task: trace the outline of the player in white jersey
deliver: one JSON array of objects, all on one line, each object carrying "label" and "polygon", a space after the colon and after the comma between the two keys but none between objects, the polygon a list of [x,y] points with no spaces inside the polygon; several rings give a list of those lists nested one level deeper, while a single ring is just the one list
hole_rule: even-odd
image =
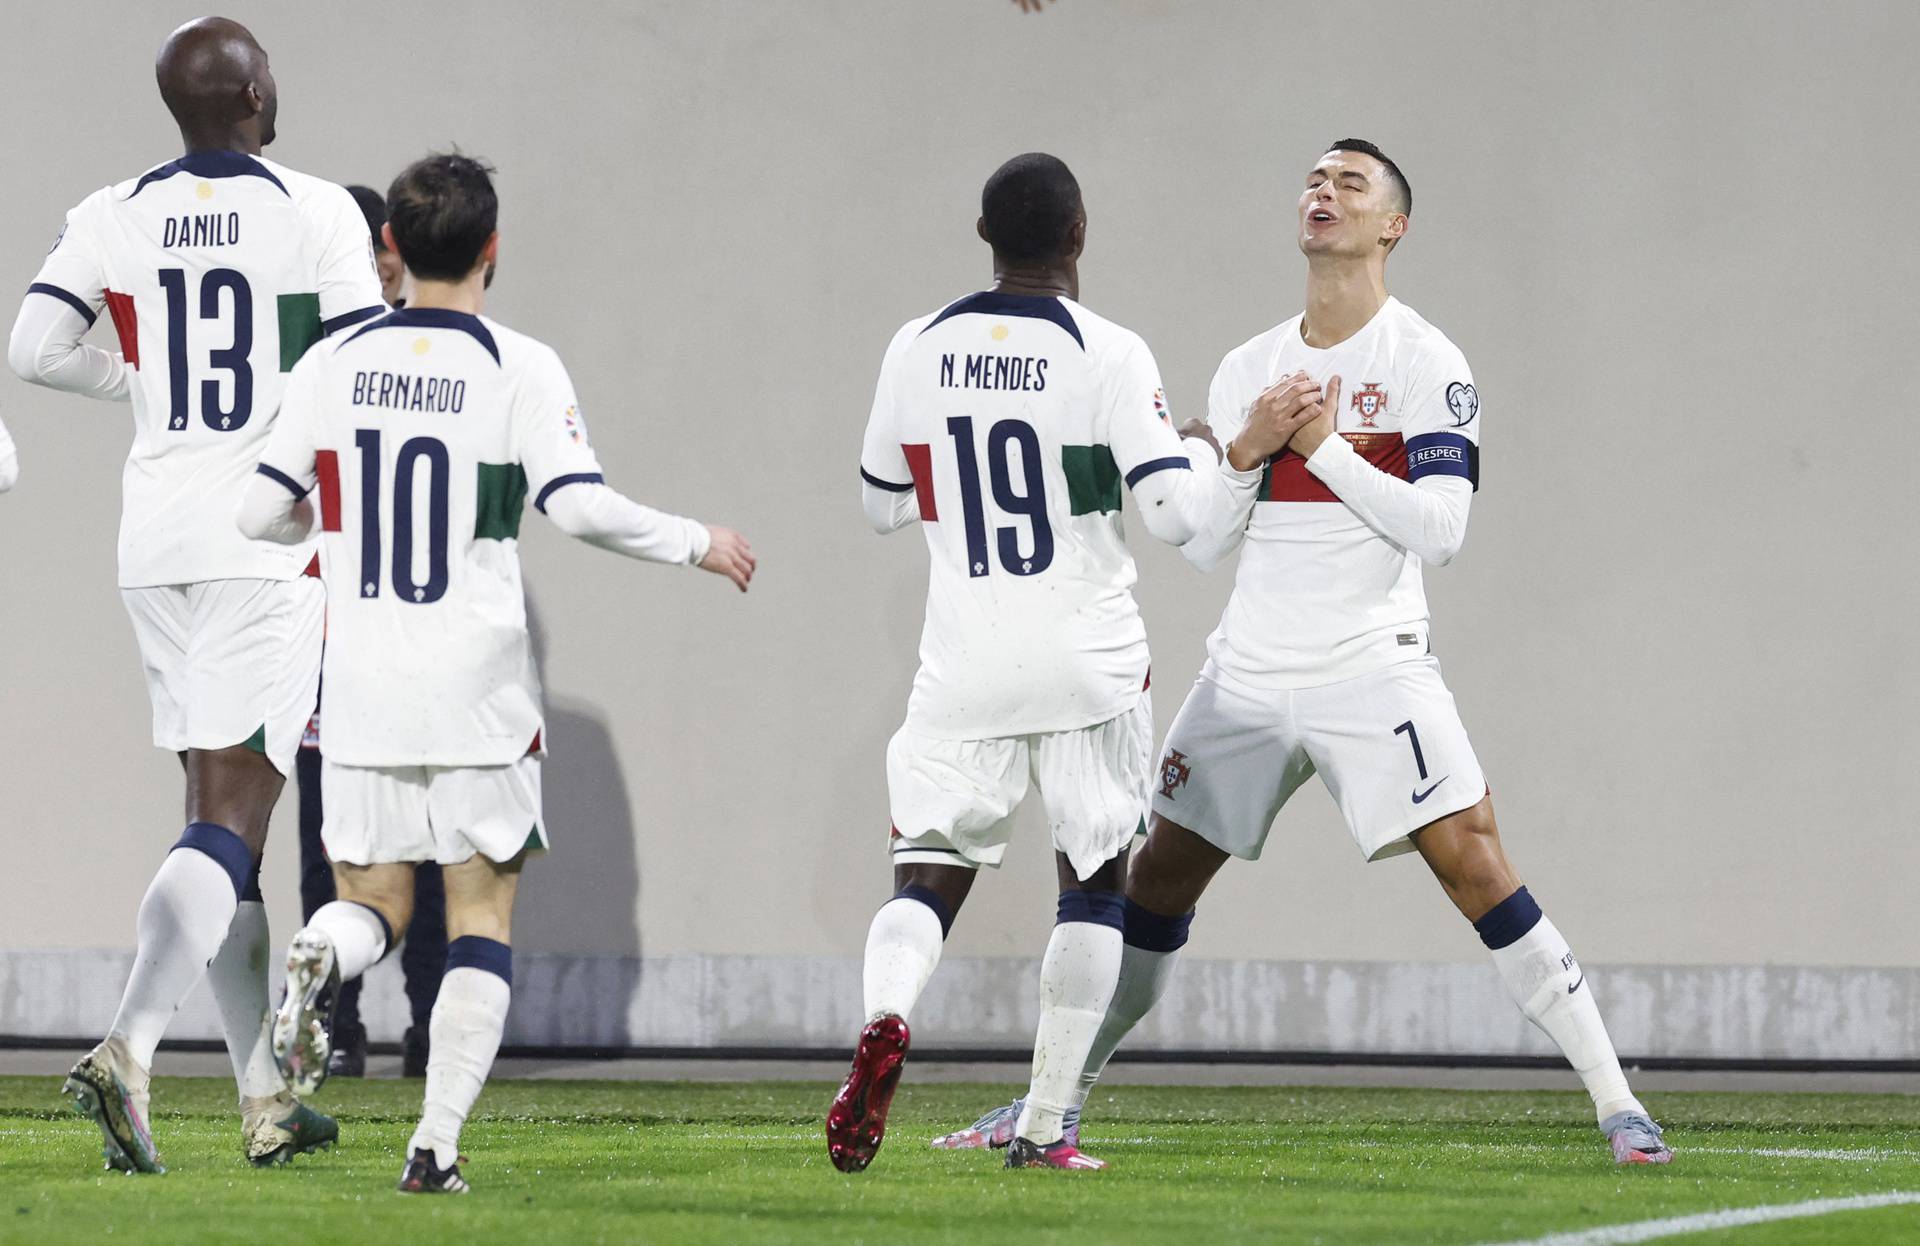
[{"label": "player in white jersey", "polygon": [[1119,970],[1121,896],[1128,844],[1143,818],[1153,750],[1147,636],[1130,589],[1137,575],[1119,522],[1124,491],[1130,489],[1150,533],[1175,544],[1192,539],[1203,516],[1227,503],[1214,447],[1173,432],[1154,359],[1141,338],[1079,305],[1077,265],[1086,225],[1077,181],[1056,157],[1031,153],[1008,162],[985,184],[978,233],[993,249],[995,285],[903,326],[886,352],[861,455],[867,517],[882,534],[920,520],[931,559],[926,617],[906,720],[886,749],[896,894],[874,917],[865,953],[865,1024],[849,1076],[826,1120],[830,1159],[844,1171],[860,1171],[874,1158],[910,1039],[906,1019],[936,965],[944,938],[980,867],[999,865],[1012,811],[1037,784],[1047,809],[1061,887],[1057,924],[1044,956],[1033,1081],[1008,1166],[1103,1167],[1063,1138],[1063,1113]]},{"label": "player in white jersey", "polygon": [[[154,1051],[171,1017],[203,974],[210,976],[240,1090],[247,1155],[256,1164],[277,1163],[334,1137],[333,1123],[299,1106],[288,1093],[266,1047],[268,930],[256,878],[268,823],[316,693],[323,608],[319,583],[306,577],[311,547],[260,548],[233,531],[232,517],[275,417],[285,376],[313,341],[382,310],[364,219],[345,190],[261,158],[274,137],[278,95],[264,52],[243,26],[215,17],[181,26],[162,47],[156,67],[161,95],[179,125],[187,154],[92,195],[75,207],[24,300],[9,343],[9,363],[23,378],[61,390],[132,402],[136,435],[124,471],[118,581],[136,632],[153,707],[154,744],[183,756],[188,824],[155,876],[138,913],[135,963],[108,1038],[74,1068],[65,1091],[102,1128],[109,1165],[136,1171],[162,1170],[146,1122],[147,1082]],[[104,307],[119,335],[118,353],[80,343]]]},{"label": "player in white jersey", "polygon": [[500,1041],[511,990],[511,909],[522,864],[548,845],[540,804],[543,707],[527,626],[516,537],[528,500],[570,534],[631,558],[699,566],[747,588],[755,562],[738,533],[641,507],[605,485],[566,370],[552,348],[478,315],[498,257],[497,198],[485,164],[448,154],[415,162],[391,186],[384,234],[415,280],[409,305],[318,348],[298,366],[238,522],[246,535],[299,546],[318,525],[328,605],[323,837],[339,891],[291,942],[286,995],[274,1022],[273,1049],[296,1088],[313,1090],[328,1074],[328,1012],[341,984],[370,968],[409,921],[416,863],[442,864],[447,906],[447,969],[433,1012],[424,1109],[399,1186],[403,1192],[465,1192],[457,1162],[460,1129],[485,1080]]},{"label": "player in white jersey", "polygon": [[[1412,200],[1404,174],[1370,142],[1336,142],[1310,171],[1299,204],[1299,244],[1309,263],[1307,311],[1230,352],[1212,380],[1208,422],[1225,449],[1230,502],[1182,552],[1205,569],[1241,550],[1234,592],[1209,645],[1209,658],[1166,738],[1148,839],[1128,876],[1124,962],[1119,985],[1082,1075],[1072,1120],[1114,1049],[1163,992],[1201,894],[1228,857],[1256,858],[1279,811],[1299,785],[1318,772],[1369,861],[1417,850],[1485,944],[1522,1013],[1555,1041],[1583,1080],[1617,1163],[1665,1163],[1671,1156],[1659,1129],[1630,1090],[1580,966],[1504,855],[1485,779],[1431,648],[1420,564],[1446,565],[1461,547],[1479,466],[1480,401],[1462,354],[1444,335],[1386,292],[1386,258],[1407,230]],[[935,1145],[1005,1145],[1012,1105]]]}]

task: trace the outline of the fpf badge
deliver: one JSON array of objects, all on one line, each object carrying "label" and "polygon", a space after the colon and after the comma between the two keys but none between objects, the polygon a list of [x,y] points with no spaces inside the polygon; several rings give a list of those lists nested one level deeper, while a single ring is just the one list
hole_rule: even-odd
[{"label": "fpf badge", "polygon": [[1361,415],[1360,427],[1368,429],[1377,428],[1376,417],[1385,412],[1389,398],[1378,382],[1366,384],[1352,395],[1351,407]]}]

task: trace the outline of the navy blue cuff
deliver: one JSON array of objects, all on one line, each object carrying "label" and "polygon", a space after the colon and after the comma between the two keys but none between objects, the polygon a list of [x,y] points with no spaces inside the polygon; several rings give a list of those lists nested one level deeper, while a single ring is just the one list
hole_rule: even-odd
[{"label": "navy blue cuff", "polygon": [[1059,893],[1056,924],[1083,922],[1106,926],[1116,930],[1124,930],[1125,899],[1119,892],[1104,890],[1069,890]]},{"label": "navy blue cuff", "polygon": [[1141,480],[1160,471],[1172,469],[1182,469],[1191,470],[1191,461],[1183,455],[1178,457],[1170,457],[1152,460],[1139,464],[1126,474],[1125,483],[1130,490]]},{"label": "navy blue cuff", "polygon": [[244,898],[256,867],[250,851],[242,839],[229,828],[212,823],[194,823],[187,826],[172,850],[188,849],[200,852],[214,860],[229,875],[237,901]]},{"label": "navy blue cuff", "polygon": [[1143,950],[1157,952],[1171,952],[1179,949],[1188,941],[1193,912],[1172,916],[1155,913],[1127,899],[1124,906],[1124,920],[1123,931],[1125,943]]},{"label": "navy blue cuff", "polygon": [[1492,951],[1507,947],[1522,938],[1538,924],[1544,915],[1526,887],[1522,886],[1475,922],[1474,927],[1485,945]]},{"label": "navy blue cuff", "polygon": [[907,899],[916,901],[931,909],[940,922],[943,940],[949,934],[955,915],[939,894],[932,889],[919,884],[910,884],[899,889],[894,895],[893,900]]},{"label": "navy blue cuff", "polygon": [[448,943],[446,967],[449,972],[459,968],[471,968],[494,974],[510,986],[512,982],[512,964],[511,949],[508,945],[485,937],[468,935],[454,939]]},{"label": "navy blue cuff", "polygon": [[539,492],[534,503],[535,509],[545,515],[547,499],[557,490],[570,484],[583,483],[604,484],[604,476],[600,473],[576,473],[556,477],[548,482]]},{"label": "navy blue cuff", "polygon": [[98,312],[76,295],[60,287],[47,283],[37,282],[29,285],[28,294],[39,293],[56,298],[68,304],[85,319],[90,328],[97,319]]},{"label": "navy blue cuff", "polygon": [[891,492],[900,493],[912,490],[916,486],[911,482],[902,484],[889,481],[878,477],[866,471],[863,466],[860,470],[861,478],[867,483],[877,488]]},{"label": "navy blue cuff", "polygon": [[290,491],[296,499],[303,499],[310,489],[300,486],[293,478],[266,463],[262,463],[257,466],[258,473],[282,485]]}]

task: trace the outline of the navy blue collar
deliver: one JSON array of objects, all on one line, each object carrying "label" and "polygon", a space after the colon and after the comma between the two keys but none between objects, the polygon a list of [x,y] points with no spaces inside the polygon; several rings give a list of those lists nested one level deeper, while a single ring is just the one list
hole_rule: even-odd
[{"label": "navy blue collar", "polygon": [[347,342],[351,342],[373,331],[385,328],[426,328],[445,329],[463,332],[471,336],[483,346],[498,364],[502,360],[496,341],[484,322],[476,315],[443,308],[401,308],[393,311],[358,330]]},{"label": "navy blue collar", "polygon": [[983,291],[965,297],[945,308],[927,325],[923,332],[954,316],[965,314],[981,314],[1024,317],[1048,320],[1060,326],[1085,350],[1084,339],[1075,321],[1058,297],[1045,295],[1021,295],[997,291]]},{"label": "navy blue collar", "polygon": [[275,174],[254,157],[241,152],[224,150],[190,153],[151,171],[141,177],[128,198],[135,197],[147,184],[166,179],[182,171],[208,180],[253,175],[263,178],[290,196],[285,186]]}]

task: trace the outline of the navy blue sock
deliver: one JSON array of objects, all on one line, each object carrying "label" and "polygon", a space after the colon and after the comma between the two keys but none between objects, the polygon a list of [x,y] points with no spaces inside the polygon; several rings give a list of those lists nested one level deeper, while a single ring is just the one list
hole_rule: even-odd
[{"label": "navy blue sock", "polygon": [[1521,939],[1538,924],[1544,914],[1530,895],[1527,888],[1522,886],[1473,924],[1485,946],[1492,951],[1506,947]]},{"label": "navy blue sock", "polygon": [[449,941],[446,966],[449,972],[459,968],[473,968],[494,974],[508,984],[512,984],[512,958],[510,945],[480,936],[462,936]]},{"label": "navy blue sock", "polygon": [[1114,891],[1077,889],[1060,892],[1056,923],[1085,922],[1106,926],[1118,930],[1124,930],[1125,901],[1120,893]]},{"label": "navy blue sock", "polygon": [[227,873],[232,883],[237,901],[248,898],[249,882],[254,878],[257,867],[244,841],[230,829],[211,823],[197,822],[186,826],[172,850],[192,849],[210,857]]},{"label": "navy blue sock", "polygon": [[932,889],[919,884],[909,884],[899,889],[892,899],[910,899],[921,903],[933,911],[941,925],[943,940],[949,934],[954,918],[954,914],[939,894]]},{"label": "navy blue sock", "polygon": [[1179,949],[1188,941],[1190,925],[1195,914],[1191,911],[1180,915],[1170,916],[1153,912],[1129,900],[1124,901],[1123,934],[1126,945],[1154,952],[1171,952]]}]

